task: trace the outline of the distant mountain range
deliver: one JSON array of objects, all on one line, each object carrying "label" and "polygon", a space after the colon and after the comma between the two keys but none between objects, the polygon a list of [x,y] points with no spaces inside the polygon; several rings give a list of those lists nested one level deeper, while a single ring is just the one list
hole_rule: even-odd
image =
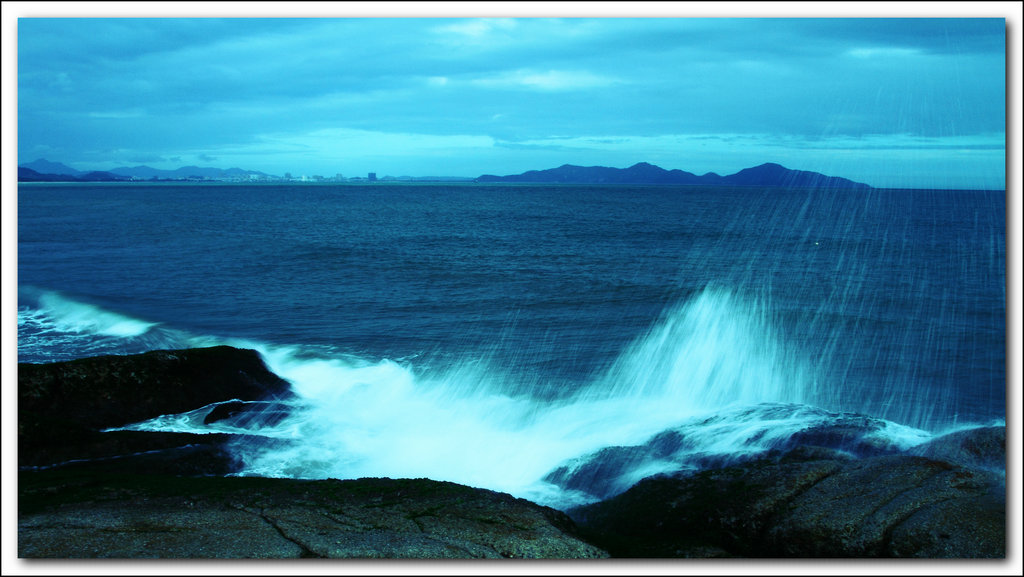
[{"label": "distant mountain range", "polygon": [[99,182],[108,181],[131,180],[127,177],[123,177],[107,172],[97,171],[76,175],[72,175],[65,173],[53,174],[55,173],[42,173],[30,168],[18,166],[18,182]]},{"label": "distant mountain range", "polygon": [[[775,163],[765,163],[724,177],[712,172],[699,175],[677,169],[667,170],[645,162],[622,169],[600,166],[585,167],[567,164],[547,170],[532,170],[516,175],[499,176],[483,175],[473,179],[455,178],[483,183],[643,184],[648,185],[692,185],[802,187],[870,189],[869,185],[842,178],[808,171],[792,170]],[[172,170],[165,170],[142,166],[117,168],[107,171],[80,171],[57,162],[39,159],[18,166],[18,181],[59,181],[82,182],[145,180],[275,180],[279,178],[261,172],[236,168],[224,169],[208,167],[188,166]],[[440,180],[440,177],[386,177],[381,180]]]},{"label": "distant mountain range", "polygon": [[222,169],[209,167],[187,166],[172,170],[157,169],[145,166],[115,168],[108,171],[80,171],[58,162],[52,162],[42,158],[28,163],[20,164],[18,168],[18,181],[64,181],[79,182],[102,181],[153,180],[224,180],[262,178],[274,178],[265,173],[237,168]]},{"label": "distant mountain range", "polygon": [[504,176],[484,175],[477,178],[477,182],[594,184],[647,184],[670,185],[719,185],[842,188],[872,188],[868,185],[839,177],[827,176],[816,172],[792,170],[775,163],[766,163],[755,167],[744,169],[732,175],[721,176],[713,172],[699,175],[677,169],[667,170],[645,162],[641,162],[624,169],[599,166],[585,167],[566,164],[554,169],[528,171],[521,174]]}]

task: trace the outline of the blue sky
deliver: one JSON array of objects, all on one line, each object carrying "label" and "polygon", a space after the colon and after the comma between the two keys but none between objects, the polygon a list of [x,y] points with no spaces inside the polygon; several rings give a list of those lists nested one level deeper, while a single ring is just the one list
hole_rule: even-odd
[{"label": "blue sky", "polygon": [[161,169],[190,165],[245,168],[274,174],[366,176],[511,174],[569,164],[625,167],[641,161],[697,173],[728,174],[765,162],[846,177],[876,186],[999,188],[1006,186],[1006,28],[1002,18],[704,18],[666,11],[674,17],[468,18],[288,18],[266,19],[105,18],[20,18],[17,23],[17,162],[46,158],[84,170],[144,164]]}]

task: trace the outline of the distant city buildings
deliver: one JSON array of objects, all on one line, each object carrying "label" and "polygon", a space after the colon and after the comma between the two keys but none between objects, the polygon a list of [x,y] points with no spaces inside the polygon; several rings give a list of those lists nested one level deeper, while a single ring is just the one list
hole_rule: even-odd
[{"label": "distant city buildings", "polygon": [[285,171],[282,176],[267,174],[262,172],[235,168],[226,169],[190,166],[172,170],[140,166],[132,168],[125,167],[104,171],[82,171],[61,164],[39,159],[34,162],[18,166],[18,182],[217,182],[240,183],[377,183],[459,181],[474,180],[470,178],[458,177],[379,176],[376,172],[369,172],[364,176],[346,178],[341,172],[331,176],[301,174],[297,176]]},{"label": "distant city buildings", "polygon": [[[313,175],[307,175],[293,176],[291,172],[286,172],[283,177],[268,177],[267,180],[293,182],[321,183],[340,182],[379,182],[375,172],[368,173],[366,177],[345,177],[341,172],[337,173],[333,176]],[[386,176],[385,180],[389,179]]]},{"label": "distant city buildings", "polygon": [[26,166],[19,166],[18,182],[99,182],[114,181],[137,182],[217,182],[240,183],[378,183],[411,182],[459,182],[476,180],[469,177],[438,177],[396,176],[386,175],[378,178],[377,172],[370,172],[364,177],[346,177],[340,172],[333,176],[313,175],[294,175],[290,172],[285,172],[283,176],[272,175],[254,171],[245,171],[235,168],[226,170],[190,167],[174,171],[153,169],[149,167],[137,167],[133,169],[118,169],[117,173],[96,171],[85,173],[66,167],[67,172],[74,171],[76,175],[61,173],[42,173]]},{"label": "distant city buildings", "polygon": [[216,177],[205,177],[195,176],[182,180],[197,180],[231,182],[290,182],[313,183],[328,183],[347,182],[360,183],[403,180],[409,179],[411,177],[395,178],[388,175],[379,180],[376,172],[370,172],[364,177],[346,177],[340,172],[332,176],[325,176],[317,174],[311,175],[302,174],[296,175],[290,172],[285,172],[283,177],[264,174],[251,174],[228,176],[224,175]]},{"label": "distant city buildings", "polygon": [[193,175],[169,177],[165,176],[142,176],[138,175],[126,176],[111,175],[109,179],[97,179],[101,180],[121,180],[135,182],[171,181],[194,182],[220,182],[243,183],[280,182],[307,183],[359,183],[406,180],[410,177],[398,178],[388,176],[378,179],[376,172],[369,172],[366,177],[346,177],[341,173],[337,173],[333,176],[325,176],[317,174],[311,175],[302,174],[297,176],[290,172],[285,172],[283,176],[279,176],[253,172],[233,174],[223,173],[215,175],[205,175],[197,174]]}]

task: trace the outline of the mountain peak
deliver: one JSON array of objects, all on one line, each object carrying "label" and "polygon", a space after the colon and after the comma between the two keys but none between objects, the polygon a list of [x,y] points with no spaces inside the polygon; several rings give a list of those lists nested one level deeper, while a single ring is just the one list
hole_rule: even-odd
[{"label": "mountain peak", "polygon": [[52,162],[42,158],[34,161],[17,165],[20,167],[30,169],[41,174],[62,175],[77,176],[85,173],[58,162]]},{"label": "mountain peak", "polygon": [[667,170],[646,162],[640,162],[623,169],[599,166],[583,167],[566,164],[554,169],[528,171],[522,174],[505,176],[483,175],[477,178],[477,182],[520,182],[549,183],[697,185],[725,185],[781,187],[856,188],[870,188],[870,186],[839,177],[827,176],[816,172],[792,170],[773,162],[767,162],[724,177],[712,172],[700,176],[677,169]]},{"label": "mountain peak", "polygon": [[109,180],[113,181],[138,179],[149,180],[234,179],[260,178],[270,176],[261,172],[234,168],[224,169],[208,167],[187,166],[172,170],[157,169],[144,165],[114,168],[107,171],[79,171],[62,164],[48,161],[43,158],[27,163],[19,164],[19,181],[100,181]]}]

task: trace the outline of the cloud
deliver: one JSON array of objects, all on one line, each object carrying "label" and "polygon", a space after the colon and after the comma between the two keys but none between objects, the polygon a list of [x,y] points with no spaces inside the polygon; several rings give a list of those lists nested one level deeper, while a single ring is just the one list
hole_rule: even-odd
[{"label": "cloud", "polygon": [[73,163],[107,149],[195,162],[202,153],[258,170],[284,163],[289,171],[361,172],[342,164],[373,153],[371,171],[383,159],[404,159],[427,167],[459,157],[468,171],[486,172],[549,164],[539,153],[546,150],[555,166],[571,159],[576,163],[671,160],[703,150],[709,170],[724,171],[721,158],[762,147],[760,153],[865,155],[868,150],[1000,152],[1001,138],[971,142],[970,135],[996,134],[1005,127],[1005,26],[1000,19],[896,19],[618,18],[428,19],[416,18],[154,19],[24,19],[18,28],[18,151],[61,150],[61,161]]},{"label": "cloud", "polygon": [[131,119],[140,118],[146,116],[146,112],[144,110],[137,108],[132,109],[107,111],[99,112],[90,112],[86,115],[90,118],[105,119]]},{"label": "cloud", "polygon": [[221,163],[249,167],[268,172],[282,174],[286,172],[314,174],[356,173],[377,170],[422,175],[439,167],[453,159],[459,159],[464,163],[474,154],[494,148],[494,139],[485,135],[458,134],[448,135],[408,132],[393,132],[344,128],[326,128],[306,131],[264,133],[246,142],[223,147],[188,151],[180,156],[188,158],[200,158],[204,155],[216,155]]},{"label": "cloud", "polygon": [[1005,134],[996,133],[939,137],[908,134],[872,134],[855,137],[844,135],[831,136],[769,133],[721,133],[715,134],[608,135],[555,136],[515,141],[504,140],[495,142],[497,146],[519,147],[572,148],[618,150],[686,150],[707,146],[760,149],[767,148],[781,148],[805,150],[830,150],[834,151],[873,150],[1004,150]]},{"label": "cloud", "polygon": [[515,70],[472,80],[471,84],[479,87],[490,88],[516,88],[546,91],[566,91],[605,87],[620,83],[619,79],[608,76],[596,74],[583,70],[549,70],[540,72],[531,70]]},{"label": "cloud", "polygon": [[440,34],[475,39],[479,39],[493,34],[499,31],[504,32],[516,29],[518,25],[518,21],[514,19],[504,18],[484,18],[478,19],[461,20],[453,23],[435,27],[434,32]]},{"label": "cloud", "polygon": [[69,92],[74,89],[74,84],[67,72],[59,72],[54,75],[53,80],[49,83],[50,88],[64,92]]},{"label": "cloud", "polygon": [[911,134],[870,134],[859,137],[841,136],[826,138],[801,138],[796,141],[779,141],[774,145],[806,149],[835,150],[901,150],[912,151],[916,150],[987,151],[1003,151],[1005,147],[1005,133],[989,133],[985,134],[938,136],[926,136]]},{"label": "cloud", "polygon": [[847,50],[844,54],[856,58],[903,58],[921,55],[923,51],[917,48],[899,47],[860,47]]},{"label": "cloud", "polygon": [[135,156],[128,158],[128,161],[133,164],[160,163],[164,163],[169,161],[180,161],[180,158],[168,159],[154,155],[143,155],[139,156]]},{"label": "cloud", "polygon": [[357,151],[378,154],[396,154],[421,153],[448,149],[490,147],[495,143],[489,136],[458,134],[452,135],[400,132],[388,132],[342,128],[330,128],[295,134],[264,135],[260,140],[298,148],[324,151],[332,155],[339,152],[346,153]]},{"label": "cloud", "polygon": [[807,19],[787,19],[781,22],[788,28],[817,43],[839,47],[853,45],[912,50],[922,53],[940,55],[958,55],[1003,50],[1006,22],[1001,18],[811,18]]}]

